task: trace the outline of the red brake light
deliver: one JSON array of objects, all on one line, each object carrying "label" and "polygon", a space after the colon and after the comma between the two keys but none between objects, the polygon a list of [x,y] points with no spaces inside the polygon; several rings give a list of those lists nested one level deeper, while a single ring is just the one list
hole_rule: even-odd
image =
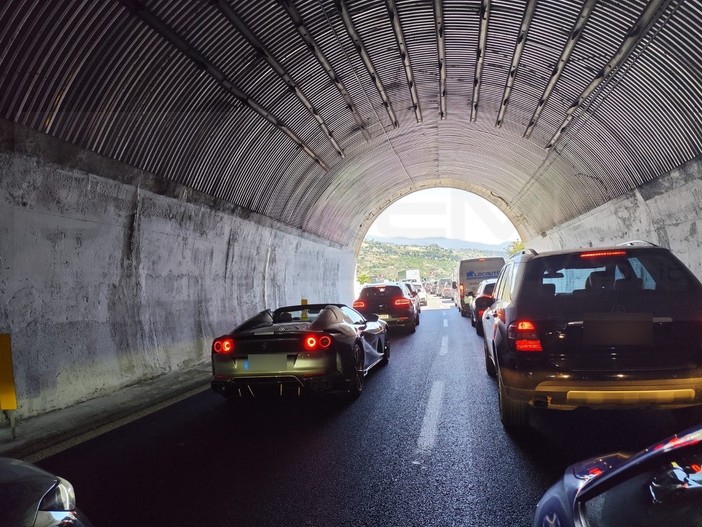
[{"label": "red brake light", "polygon": [[322,349],[326,349],[331,346],[332,340],[330,336],[326,335],[320,335],[308,334],[303,339],[303,346],[305,350],[310,351],[316,351]]},{"label": "red brake light", "polygon": [[609,251],[600,251],[580,253],[580,258],[594,258],[603,257],[618,256],[622,256],[627,255],[627,251],[621,250],[613,250]]},{"label": "red brake light", "polygon": [[460,284],[460,295],[463,296],[464,294],[464,285],[462,284]]},{"label": "red brake light", "polygon": [[393,303],[396,306],[410,306],[412,302],[411,300],[405,297],[402,297],[395,299]]},{"label": "red brake light", "polygon": [[234,348],[234,339],[227,337],[216,339],[213,343],[213,352],[217,354],[229,354],[233,352]]},{"label": "red brake light", "polygon": [[508,337],[517,351],[524,352],[541,352],[543,349],[540,340],[536,331],[536,327],[532,322],[523,320],[512,323],[508,328]]},{"label": "red brake light", "polygon": [[366,307],[366,303],[365,302],[360,300],[356,300],[355,302],[354,300],[352,307],[356,309],[361,309]]}]

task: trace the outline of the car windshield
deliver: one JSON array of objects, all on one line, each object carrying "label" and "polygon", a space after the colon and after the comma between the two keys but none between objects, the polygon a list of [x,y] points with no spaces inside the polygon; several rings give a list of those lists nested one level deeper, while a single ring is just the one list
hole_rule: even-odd
[{"label": "car windshield", "polygon": [[327,305],[298,305],[296,306],[287,306],[276,309],[273,313],[273,323],[279,323],[305,321],[312,322]]}]

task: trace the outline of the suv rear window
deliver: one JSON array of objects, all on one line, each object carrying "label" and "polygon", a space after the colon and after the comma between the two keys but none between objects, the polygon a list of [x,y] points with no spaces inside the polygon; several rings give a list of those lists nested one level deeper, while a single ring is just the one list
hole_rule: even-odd
[{"label": "suv rear window", "polygon": [[369,299],[393,297],[397,296],[401,296],[404,294],[400,287],[392,285],[387,286],[381,286],[365,287],[361,290],[360,295],[360,299]]},{"label": "suv rear window", "polygon": [[539,296],[561,295],[600,294],[604,292],[617,291],[634,293],[641,291],[655,291],[659,293],[680,293],[700,287],[688,270],[670,253],[663,250],[631,251],[619,250],[585,252],[536,258],[528,263],[523,287],[529,289],[538,289]]}]

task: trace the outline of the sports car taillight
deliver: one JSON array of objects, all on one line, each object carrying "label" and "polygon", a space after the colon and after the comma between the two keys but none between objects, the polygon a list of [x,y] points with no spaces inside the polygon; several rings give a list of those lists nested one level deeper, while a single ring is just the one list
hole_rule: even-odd
[{"label": "sports car taillight", "polygon": [[233,352],[234,348],[234,340],[230,337],[223,337],[215,340],[212,347],[213,352],[217,354],[229,354]]},{"label": "sports car taillight", "polygon": [[366,303],[365,302],[360,300],[357,300],[353,302],[353,308],[358,309],[362,309],[366,307]]},{"label": "sports car taillight", "polygon": [[537,333],[535,325],[529,321],[517,321],[509,325],[508,330],[508,337],[510,342],[517,351],[524,352],[539,352],[543,351],[541,343]]},{"label": "sports car taillight", "polygon": [[327,349],[331,346],[332,338],[328,335],[321,335],[309,334],[303,337],[303,346],[305,350],[310,351],[315,351],[323,349]]}]

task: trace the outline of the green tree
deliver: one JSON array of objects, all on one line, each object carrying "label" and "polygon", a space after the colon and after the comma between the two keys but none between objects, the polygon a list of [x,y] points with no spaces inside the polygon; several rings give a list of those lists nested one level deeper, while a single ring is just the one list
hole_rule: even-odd
[{"label": "green tree", "polygon": [[512,242],[508,245],[507,250],[508,254],[511,256],[519,252],[520,251],[524,250],[524,244],[522,240],[519,239]]},{"label": "green tree", "polygon": [[359,274],[357,277],[358,282],[362,285],[367,284],[371,282],[371,277],[364,273],[363,274]]}]

